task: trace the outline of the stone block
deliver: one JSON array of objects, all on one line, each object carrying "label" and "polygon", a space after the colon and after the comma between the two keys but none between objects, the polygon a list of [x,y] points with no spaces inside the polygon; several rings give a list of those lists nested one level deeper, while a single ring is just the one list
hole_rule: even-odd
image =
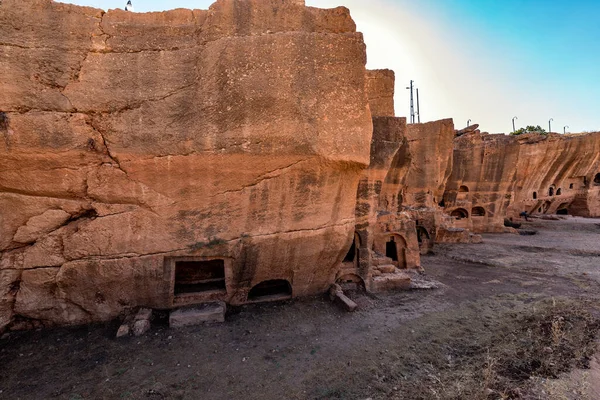
[{"label": "stone block", "polygon": [[123,323],[119,328],[116,334],[116,337],[119,338],[125,336],[129,336],[130,332],[130,328],[128,324],[127,323]]},{"label": "stone block", "polygon": [[338,291],[335,296],[335,300],[336,304],[340,305],[343,309],[349,312],[352,312],[356,310],[358,306],[355,302],[346,296],[342,291]]},{"label": "stone block", "polygon": [[387,265],[381,265],[377,266],[377,268],[380,272],[385,273],[393,273],[396,271],[396,267],[394,265],[390,264],[385,264]]},{"label": "stone block", "polygon": [[150,319],[152,315],[152,309],[148,308],[140,308],[137,313],[135,317],[135,321],[146,320],[150,320]]},{"label": "stone block", "polygon": [[403,272],[395,272],[397,273],[382,275],[377,277],[373,277],[371,284],[371,291],[375,292],[379,292],[393,290],[405,290],[410,288],[411,279],[409,275]]},{"label": "stone block", "polygon": [[471,233],[469,237],[470,243],[474,244],[478,244],[483,243],[483,239],[481,235]]},{"label": "stone block", "polygon": [[224,302],[214,302],[194,306],[186,307],[175,310],[170,313],[169,322],[170,327],[174,328],[201,324],[206,323],[224,322],[225,318],[226,306]]},{"label": "stone block", "polygon": [[147,332],[150,328],[151,327],[150,322],[148,319],[143,319],[139,320],[136,320],[133,326],[132,332],[133,331],[134,336],[140,336]]},{"label": "stone block", "polygon": [[330,286],[329,293],[330,299],[340,306],[345,310],[349,312],[355,311],[358,305],[344,294],[341,286],[337,284],[333,284]]}]

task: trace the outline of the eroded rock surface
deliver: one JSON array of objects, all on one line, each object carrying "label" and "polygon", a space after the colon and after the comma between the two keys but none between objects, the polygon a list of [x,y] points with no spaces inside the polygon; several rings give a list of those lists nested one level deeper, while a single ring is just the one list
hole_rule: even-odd
[{"label": "eroded rock surface", "polygon": [[505,232],[504,218],[518,219],[522,211],[532,216],[547,214],[565,214],[590,217],[600,217],[600,133],[566,135],[529,133],[517,136],[479,134],[475,131],[456,138],[454,142],[454,166],[444,194],[444,204],[447,213],[460,220],[459,224],[476,232]]},{"label": "eroded rock surface", "polygon": [[[387,70],[368,71],[367,91],[370,107],[374,115],[369,167],[363,171],[358,187],[356,209],[356,230],[353,241],[339,268],[336,278],[337,284],[363,286],[372,291],[379,291],[406,288],[410,283],[410,276],[401,270],[421,270],[420,255],[429,252],[436,239],[438,230],[454,228],[454,221],[444,214],[436,199],[441,198],[452,169],[452,143],[455,132],[452,120],[443,120],[420,124],[407,125],[406,118],[393,116],[393,96],[394,75]],[[460,237],[470,241],[469,231]],[[440,235],[443,240],[447,235]]]},{"label": "eroded rock surface", "polygon": [[555,134],[541,135],[534,133],[519,135],[519,158],[516,170],[516,181],[514,198],[509,210],[509,216],[516,216],[523,211],[533,214],[550,214],[563,213],[571,215],[590,217],[600,217],[600,132],[595,133],[566,135]]},{"label": "eroded rock surface", "polygon": [[519,152],[519,144],[513,137],[505,135],[484,135],[472,133],[456,138],[454,142],[453,169],[444,193],[443,204],[447,213],[455,218],[460,226],[470,229],[476,232],[504,232],[504,222],[516,182],[515,177]]},{"label": "eroded rock surface", "polygon": [[375,117],[395,116],[394,106],[395,78],[394,70],[382,69],[380,70],[368,70],[366,78],[367,92],[372,116]]},{"label": "eroded rock surface", "polygon": [[[208,10],[180,10],[143,14],[101,10],[45,1],[4,0],[0,9],[0,113],[0,330],[13,322],[17,326],[72,324],[109,319],[134,306],[161,307],[207,299],[239,304],[247,301],[250,290],[263,282],[259,296],[274,290],[297,296],[327,291],[353,232],[356,191],[361,171],[368,165],[372,126],[365,88],[365,46],[346,8],[326,10],[307,7],[300,0],[219,0]],[[216,262],[207,274],[194,275],[177,261],[184,259],[201,269],[204,263]]]}]

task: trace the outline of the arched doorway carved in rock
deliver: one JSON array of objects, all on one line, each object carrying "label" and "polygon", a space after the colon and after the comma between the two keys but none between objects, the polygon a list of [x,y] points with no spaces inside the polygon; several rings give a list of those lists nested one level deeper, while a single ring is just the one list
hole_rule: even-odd
[{"label": "arched doorway carved in rock", "polygon": [[471,213],[472,217],[484,217],[486,214],[485,208],[484,208],[480,206],[476,206],[472,208],[472,212]]},{"label": "arched doorway carved in rock", "polygon": [[386,256],[396,263],[398,268],[403,269],[407,268],[406,256],[407,244],[406,240],[400,235],[396,234],[392,234],[387,237],[385,249],[386,249]]},{"label": "arched doorway carved in rock", "polygon": [[366,287],[364,281],[361,277],[356,274],[346,274],[341,276],[336,279],[336,283],[340,285],[343,290],[365,290]]},{"label": "arched doorway carved in rock", "polygon": [[288,299],[292,297],[292,287],[288,280],[282,279],[275,279],[271,280],[263,281],[252,287],[248,294],[248,302],[256,302],[280,300]]},{"label": "arched doorway carved in rock", "polygon": [[453,210],[450,215],[456,219],[458,220],[468,218],[468,213],[465,209],[461,208],[456,208],[458,209]]},{"label": "arched doorway carved in rock", "polygon": [[356,267],[359,263],[360,249],[361,242],[360,241],[360,237],[356,231],[354,234],[353,241],[349,250],[342,262],[345,264],[353,263]]}]

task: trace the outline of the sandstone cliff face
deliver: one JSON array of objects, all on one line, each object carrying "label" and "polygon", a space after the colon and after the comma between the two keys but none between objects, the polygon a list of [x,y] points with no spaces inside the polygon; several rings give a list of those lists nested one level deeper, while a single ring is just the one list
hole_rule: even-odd
[{"label": "sandstone cliff face", "polygon": [[395,116],[394,106],[395,76],[393,70],[383,69],[381,70],[368,70],[366,77],[366,86],[372,117],[391,117]]},{"label": "sandstone cliff face", "polygon": [[447,213],[457,218],[457,225],[461,225],[475,232],[502,232],[504,228],[504,222],[513,192],[519,155],[519,144],[513,137],[502,135],[484,135],[474,132],[456,138],[454,142],[453,169],[447,184],[443,199],[443,204]]},{"label": "sandstone cliff face", "polygon": [[370,160],[368,168],[362,172],[356,196],[356,229],[353,241],[336,274],[336,282],[342,284],[357,284],[371,291],[387,290],[407,287],[411,278],[401,270],[419,267],[419,250],[414,222],[409,214],[402,211],[401,199],[398,199],[410,161],[410,156],[406,139],[406,118],[395,118],[394,113],[393,98],[394,76],[392,71],[386,70],[367,71],[367,83],[366,87],[370,108],[373,115],[373,134],[370,146]]},{"label": "sandstone cliff face", "polygon": [[406,125],[406,118],[398,118],[393,116],[393,97],[394,77],[390,70],[368,71],[367,91],[373,116],[373,138],[371,143],[369,167],[362,173],[357,194],[356,213],[356,230],[354,242],[338,271],[338,282],[358,282],[373,291],[405,287],[410,278],[401,270],[420,268],[420,254],[429,251],[435,239],[437,226],[452,226],[452,220],[446,217],[435,201],[436,196],[441,198],[452,167],[452,142],[454,131],[452,120],[437,121],[425,124]]},{"label": "sandstone cliff face", "polygon": [[517,218],[523,210],[529,214],[565,214],[594,217],[600,216],[600,176],[595,180],[600,170],[600,133],[568,135],[530,133],[516,136],[482,134],[478,132],[470,132],[454,139],[454,167],[444,195],[443,204],[447,213],[457,219],[456,224],[477,232],[502,232],[504,218]]},{"label": "sandstone cliff face", "polygon": [[45,325],[82,323],[112,318],[130,306],[166,307],[217,298],[237,305],[248,301],[250,289],[259,286],[256,299],[273,287],[277,295],[304,295],[324,291],[332,281],[354,231],[355,194],[362,169],[368,165],[372,126],[365,88],[365,46],[346,9],[323,10],[305,7],[302,1],[219,0],[208,10],[177,10],[161,13],[137,14],[114,10],[108,12],[46,1],[4,0],[0,12],[0,113],[0,315],[0,330],[12,322],[15,328],[42,321]]},{"label": "sandstone cliff face", "polygon": [[406,124],[406,118],[384,117],[374,117],[373,122],[373,140],[371,146],[371,162],[360,181],[357,199],[357,231],[361,238],[374,251],[370,266],[376,269],[381,257],[391,258],[399,268],[417,269],[421,267],[420,253],[427,253],[433,245],[438,229],[445,229],[453,227],[453,221],[445,216],[442,209],[435,200],[442,197],[452,166],[452,139],[455,133],[452,120],[435,121],[424,124]]},{"label": "sandstone cliff face", "polygon": [[402,205],[398,203],[398,197],[403,187],[404,177],[410,161],[410,155],[405,137],[406,125],[406,118],[386,117],[374,117],[373,122],[373,137],[371,145],[371,161],[368,169],[364,171],[360,181],[356,198],[356,233],[354,247],[358,249],[357,257],[351,260],[357,263],[355,267],[357,272],[352,271],[353,265],[343,265],[338,275],[342,277],[354,273],[360,277],[368,289],[373,291],[384,290],[403,286],[406,276],[398,274],[398,269],[418,268],[420,264],[419,253],[415,224],[410,215],[402,210]]},{"label": "sandstone cliff face", "polygon": [[416,207],[434,208],[442,198],[448,180],[452,171],[453,163],[452,153],[453,149],[454,127],[452,119],[436,121],[419,124],[408,124],[407,137],[410,151],[413,156],[411,160],[411,166],[407,172],[406,181],[406,189],[404,193],[405,202]]},{"label": "sandstone cliff face", "polygon": [[547,135],[529,134],[521,135],[516,139],[519,143],[519,156],[517,168],[514,200],[509,208],[509,216],[514,216],[523,211],[533,214],[550,213],[562,213],[581,216],[596,217],[600,216],[600,175],[600,137],[598,133],[571,135],[551,134]]}]

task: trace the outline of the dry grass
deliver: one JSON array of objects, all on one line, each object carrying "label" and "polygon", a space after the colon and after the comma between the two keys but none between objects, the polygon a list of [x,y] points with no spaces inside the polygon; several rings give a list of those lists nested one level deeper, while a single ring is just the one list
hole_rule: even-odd
[{"label": "dry grass", "polygon": [[596,352],[596,335],[600,327],[600,321],[589,312],[584,304],[566,300],[550,301],[546,300],[532,304],[515,303],[510,312],[500,315],[490,312],[488,317],[483,309],[463,310],[462,318],[449,314],[423,330],[423,343],[413,350],[399,355],[397,360],[389,364],[385,363],[376,373],[380,378],[371,385],[380,393],[370,395],[375,399],[381,398],[392,399],[510,399],[533,398],[529,394],[536,379],[552,379],[574,368],[587,368],[591,356]]}]

